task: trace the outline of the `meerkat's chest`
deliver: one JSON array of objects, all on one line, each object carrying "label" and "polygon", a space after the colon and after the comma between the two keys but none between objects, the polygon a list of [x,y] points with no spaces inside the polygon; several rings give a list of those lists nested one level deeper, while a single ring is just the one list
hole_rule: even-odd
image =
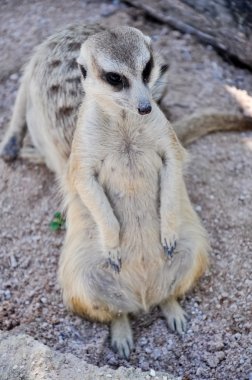
[{"label": "meerkat's chest", "polygon": [[132,136],[126,134],[124,135],[119,134],[113,138],[113,148],[108,149],[106,156],[101,162],[100,179],[106,186],[108,188],[112,188],[115,190],[122,191],[123,193],[136,194],[145,190],[152,191],[150,190],[157,191],[159,173],[162,165],[162,160],[155,148],[154,142],[145,134],[136,134]]}]

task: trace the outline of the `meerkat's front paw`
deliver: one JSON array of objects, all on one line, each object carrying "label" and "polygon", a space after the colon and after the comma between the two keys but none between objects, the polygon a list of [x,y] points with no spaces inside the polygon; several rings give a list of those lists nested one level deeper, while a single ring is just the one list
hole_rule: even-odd
[{"label": "meerkat's front paw", "polygon": [[110,267],[111,267],[114,272],[119,273],[121,269],[122,261],[121,263],[120,249],[118,248],[114,248],[112,249],[108,249],[107,251],[108,259],[108,263]]},{"label": "meerkat's front paw", "polygon": [[164,238],[162,242],[165,254],[170,257],[174,256],[173,255],[173,253],[176,247],[176,238],[173,239],[173,243],[170,242],[168,243],[166,238]]},{"label": "meerkat's front paw", "polygon": [[167,229],[165,229],[161,234],[161,242],[164,249],[165,254],[169,257],[172,257],[177,244],[177,235],[175,231],[167,231]]},{"label": "meerkat's front paw", "polygon": [[119,273],[121,268],[121,264],[120,245],[119,235],[120,233],[120,226],[117,220],[114,217],[108,224],[107,222],[106,229],[105,227],[102,234],[103,248],[103,252],[107,262],[108,266],[114,270],[114,272]]}]

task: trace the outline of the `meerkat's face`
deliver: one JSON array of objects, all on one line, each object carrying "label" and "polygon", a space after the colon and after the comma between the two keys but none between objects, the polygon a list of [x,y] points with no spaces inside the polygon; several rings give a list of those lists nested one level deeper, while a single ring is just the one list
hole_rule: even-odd
[{"label": "meerkat's face", "polygon": [[99,33],[90,37],[82,46],[78,61],[82,74],[85,93],[94,95],[97,101],[110,109],[123,109],[143,115],[150,113],[152,109],[152,103],[153,99],[152,92],[158,80],[162,74],[161,70],[164,70],[164,66],[161,67],[151,47],[151,40],[137,29],[128,27],[121,27]]}]

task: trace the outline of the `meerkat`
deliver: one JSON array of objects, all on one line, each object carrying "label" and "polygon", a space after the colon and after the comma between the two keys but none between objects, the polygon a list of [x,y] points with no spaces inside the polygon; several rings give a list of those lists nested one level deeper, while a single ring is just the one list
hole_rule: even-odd
[{"label": "meerkat", "polygon": [[59,278],[65,304],[74,312],[102,322],[111,322],[111,346],[122,357],[128,358],[133,347],[133,337],[128,314],[151,310],[154,306],[159,305],[171,329],[181,334],[186,328],[185,313],[177,301],[194,283],[205,270],[208,262],[208,242],[206,233],[190,203],[183,177],[183,167],[187,155],[171,126],[153,98],[152,89],[159,77],[160,71],[150,39],[135,28],[121,27],[100,32],[91,36],[83,43],[78,61],[82,77],[84,93],[66,171],[61,179],[66,209],[67,230],[59,265]]},{"label": "meerkat", "polygon": [[[21,157],[30,159],[36,162],[45,162],[51,170],[60,175],[64,169],[70,153],[72,140],[77,120],[78,110],[84,93],[81,84],[81,74],[77,65],[77,59],[81,45],[89,36],[106,29],[98,23],[91,25],[72,25],[57,33],[47,39],[35,49],[33,56],[25,67],[9,127],[0,146],[0,156],[7,161],[13,160],[19,155],[27,127],[35,149],[28,148],[21,150]],[[159,61],[157,81],[152,88],[153,96],[158,102],[166,91],[165,78],[167,66],[160,57]]]},{"label": "meerkat", "polygon": [[[78,110],[83,98],[83,89],[81,83],[81,75],[76,62],[81,45],[89,36],[106,29],[97,23],[93,25],[72,25],[54,34],[38,46],[29,62],[25,67],[15,104],[12,119],[0,147],[0,156],[7,161],[13,160],[19,156],[38,162],[45,162],[49,168],[59,176],[64,169],[71,150],[71,144],[77,120]],[[215,112],[210,109],[205,112],[198,112],[174,123],[173,127],[180,141],[185,145],[210,132],[222,130],[252,129],[252,118],[236,115]],[[156,53],[156,60],[158,60],[159,72],[156,82],[152,88],[153,99],[162,105],[162,100],[167,90],[167,72],[168,64]],[[21,149],[27,128],[35,148],[26,147]]]}]

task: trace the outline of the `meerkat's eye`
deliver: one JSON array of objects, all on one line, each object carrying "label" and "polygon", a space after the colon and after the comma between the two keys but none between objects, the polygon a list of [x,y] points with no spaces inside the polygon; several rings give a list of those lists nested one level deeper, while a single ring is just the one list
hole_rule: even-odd
[{"label": "meerkat's eye", "polygon": [[123,81],[121,76],[119,74],[111,72],[107,73],[105,75],[106,80],[110,85],[114,86],[118,86],[122,85]]},{"label": "meerkat's eye", "polygon": [[149,61],[147,63],[142,73],[142,78],[144,83],[146,83],[150,80],[149,79],[153,65],[153,58],[151,57]]}]

